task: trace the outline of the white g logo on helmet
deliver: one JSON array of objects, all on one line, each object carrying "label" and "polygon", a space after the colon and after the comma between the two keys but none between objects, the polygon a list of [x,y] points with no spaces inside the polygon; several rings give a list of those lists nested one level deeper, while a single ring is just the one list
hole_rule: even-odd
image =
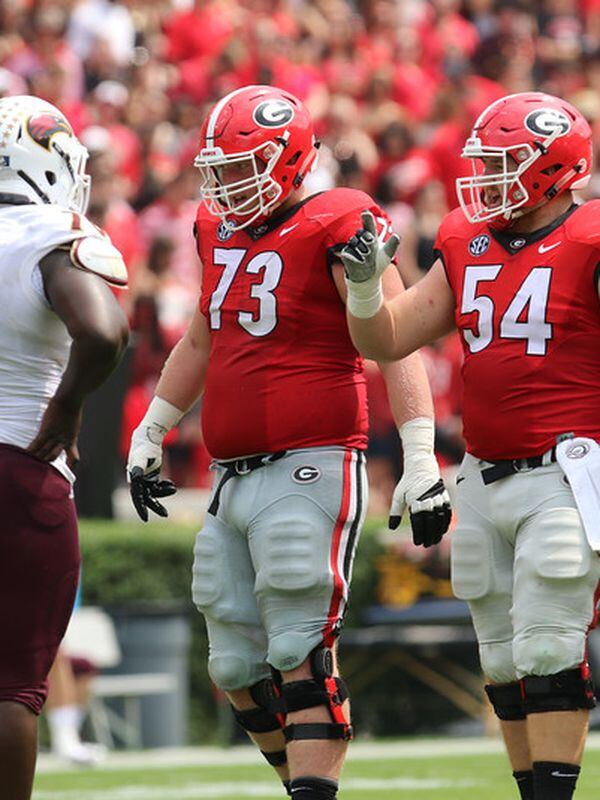
[{"label": "white g logo on helmet", "polygon": [[548,137],[554,133],[558,128],[560,132],[559,136],[565,135],[571,129],[571,122],[568,116],[564,113],[555,109],[543,108],[530,112],[525,118],[524,123],[528,130],[539,136]]},{"label": "white g logo on helmet", "polygon": [[282,127],[288,124],[294,117],[295,113],[292,105],[285,100],[273,99],[264,101],[257,106],[253,113],[253,119],[259,126],[267,128]]}]

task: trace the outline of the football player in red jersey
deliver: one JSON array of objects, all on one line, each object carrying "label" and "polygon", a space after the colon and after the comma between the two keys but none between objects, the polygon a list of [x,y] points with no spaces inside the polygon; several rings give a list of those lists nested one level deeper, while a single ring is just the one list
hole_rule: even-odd
[{"label": "football player in red jersey", "polygon": [[600,254],[599,200],[576,205],[572,192],[589,182],[592,158],[591,131],[583,116],[569,104],[553,96],[535,92],[510,95],[490,105],[478,119],[462,153],[474,162],[473,175],[456,181],[461,205],[442,221],[436,244],[438,262],[418,284],[389,302],[383,298],[379,282],[398,241],[378,242],[369,213],[342,253],[347,273],[349,325],[353,339],[365,356],[385,360],[401,358],[458,327],[464,350],[464,431],[468,450],[457,481],[458,526],[452,541],[453,588],[457,596],[468,601],[478,637],[482,666],[489,683],[486,689],[499,719],[521,797],[530,800],[566,800],[573,796],[587,730],[589,709],[596,704],[586,656],[586,635],[594,621],[600,561],[586,537],[571,488],[556,461],[556,439],[567,432],[600,440],[600,308],[597,301]]},{"label": "football player in red jersey", "polygon": [[[156,498],[171,488],[158,478],[163,436],[201,394],[205,442],[215,461],[216,479],[205,523],[196,540],[192,598],[206,618],[210,641],[209,672],[215,684],[227,692],[237,718],[272,764],[295,800],[330,800],[335,797],[347,742],[351,737],[346,687],[338,674],[334,646],[343,621],[355,549],[366,508],[364,453],[367,441],[366,384],[362,360],[351,342],[345,318],[345,283],[338,251],[359,223],[362,207],[371,208],[383,237],[389,221],[368,196],[359,191],[338,189],[306,197],[302,182],[314,163],[317,152],[310,115],[296,97],[273,87],[249,86],[225,96],[210,112],[201,131],[201,150],[195,162],[202,174],[202,199],[195,230],[203,273],[200,304],[187,332],[168,359],[149,410],[133,436],[128,466],[133,499],[143,519],[150,510],[166,514]],[[449,504],[434,456],[431,397],[420,358],[382,366],[404,449],[405,474],[395,493],[391,524],[397,526],[405,506],[409,507],[415,542],[427,546],[439,542],[450,521]],[[398,292],[399,277],[390,271],[385,291]]]}]

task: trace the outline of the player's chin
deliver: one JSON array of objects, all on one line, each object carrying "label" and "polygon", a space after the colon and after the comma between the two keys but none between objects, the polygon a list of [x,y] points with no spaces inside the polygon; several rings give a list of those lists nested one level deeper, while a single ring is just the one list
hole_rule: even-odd
[{"label": "player's chin", "polygon": [[500,194],[488,192],[485,192],[482,199],[483,204],[488,211],[492,211],[500,207],[502,202],[502,198]]}]

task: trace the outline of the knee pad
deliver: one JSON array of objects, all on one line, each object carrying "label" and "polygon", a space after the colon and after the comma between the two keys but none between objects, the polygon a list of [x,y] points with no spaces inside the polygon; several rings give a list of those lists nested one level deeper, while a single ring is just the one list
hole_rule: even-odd
[{"label": "knee pad", "polygon": [[531,675],[551,675],[572,669],[574,665],[582,662],[585,657],[585,634],[564,629],[554,629],[556,630],[534,631],[530,634],[520,634],[513,640],[513,656],[518,678]]},{"label": "knee pad", "polygon": [[[262,733],[278,731],[283,729],[285,717],[282,712],[282,705],[278,690],[271,679],[263,679],[249,688],[249,692],[258,708],[239,710],[232,705],[233,713],[238,723],[244,730],[254,733]],[[284,766],[287,762],[286,749],[276,751],[260,751],[270,765],[274,767]]]},{"label": "knee pad", "polygon": [[341,678],[333,676],[333,654],[331,649],[321,646],[310,653],[310,661],[313,678],[285,683],[281,685],[281,697],[286,713],[324,705],[328,710],[332,719],[332,723],[313,723],[287,724],[284,730],[286,742],[303,739],[341,739],[349,742],[353,736],[352,728],[342,709],[342,705],[348,697],[347,687]]},{"label": "knee pad", "polygon": [[577,668],[546,676],[526,676],[520,681],[524,698],[524,708],[526,714],[554,711],[569,711],[594,708],[596,704],[593,683],[588,665],[584,663]]},{"label": "knee pad", "polygon": [[306,658],[311,650],[311,646],[304,635],[291,631],[286,631],[278,635],[274,636],[269,640],[268,655],[268,662],[276,671],[289,671],[298,667]]},{"label": "knee pad", "polygon": [[208,665],[208,671],[211,679],[218,688],[224,691],[231,691],[245,688],[252,684],[256,679],[252,673],[252,665],[240,658],[232,655],[216,656],[209,658]]},{"label": "knee pad", "polygon": [[517,677],[513,660],[513,647],[511,641],[505,641],[480,645],[479,651],[481,664],[483,672],[494,684],[510,684],[517,681]]},{"label": "knee pad", "polygon": [[485,686],[486,693],[494,709],[495,714],[500,720],[509,721],[524,720],[526,717],[522,692],[522,687],[519,681],[506,684],[489,684]]}]

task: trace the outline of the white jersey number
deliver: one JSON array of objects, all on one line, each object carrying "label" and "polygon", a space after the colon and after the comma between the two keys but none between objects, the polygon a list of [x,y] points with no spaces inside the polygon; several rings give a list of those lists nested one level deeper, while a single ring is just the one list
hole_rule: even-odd
[{"label": "white jersey number", "polygon": [[[257,314],[245,311],[239,311],[237,317],[239,324],[251,335],[261,337],[270,333],[277,326],[277,300],[274,292],[279,283],[283,268],[283,263],[279,254],[273,251],[265,251],[254,256],[245,266],[245,273],[257,274],[263,271],[261,282],[251,285],[250,297],[259,301]],[[209,306],[211,330],[221,329],[221,308],[247,252],[247,249],[236,249],[214,248],[213,259],[215,266],[224,266],[223,272],[211,297]]]},{"label": "white jersey number", "polygon": [[[527,342],[526,351],[527,355],[546,355],[547,341],[552,338],[552,325],[546,321],[547,306],[552,272],[551,267],[534,267],[524,280],[500,321],[499,332],[501,338],[523,339]],[[466,266],[461,307],[461,313],[466,314],[478,312],[477,332],[467,329],[463,331],[464,338],[472,353],[480,352],[493,341],[494,302],[490,296],[477,294],[479,282],[495,280],[503,265]]]}]

